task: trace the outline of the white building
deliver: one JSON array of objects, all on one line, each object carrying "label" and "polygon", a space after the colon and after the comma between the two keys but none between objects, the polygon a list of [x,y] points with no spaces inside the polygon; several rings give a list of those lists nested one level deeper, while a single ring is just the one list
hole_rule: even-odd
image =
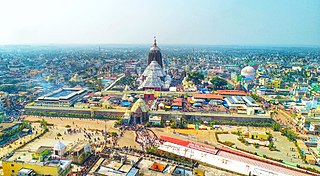
[{"label": "white building", "polygon": [[241,76],[245,77],[246,78],[250,78],[251,80],[255,80],[256,76],[256,71],[253,67],[249,66],[244,67],[241,71]]},{"label": "white building", "polygon": [[54,155],[58,155],[58,156],[62,157],[65,153],[66,146],[59,140],[58,140],[56,144],[55,144],[53,149],[54,153]]}]

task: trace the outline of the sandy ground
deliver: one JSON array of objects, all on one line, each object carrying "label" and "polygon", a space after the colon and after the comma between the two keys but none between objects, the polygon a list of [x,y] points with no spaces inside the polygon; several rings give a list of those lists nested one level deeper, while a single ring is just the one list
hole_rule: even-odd
[{"label": "sandy ground", "polygon": [[[114,127],[115,120],[109,120],[87,119],[71,118],[47,117],[29,116],[25,116],[25,120],[32,122],[38,121],[44,119],[48,124],[52,124],[55,126],[48,126],[49,132],[47,133],[41,138],[26,146],[27,150],[34,150],[40,146],[46,145],[47,146],[52,146],[56,143],[58,139],[67,146],[71,146],[78,141],[83,140],[89,141],[89,139],[85,137],[85,132],[91,134],[91,142],[95,141],[95,144],[99,144],[104,139],[100,132],[99,133],[95,133],[96,130],[100,131],[105,130],[109,132],[117,132],[119,135],[119,130]],[[71,134],[65,133],[67,129],[66,126],[69,125],[71,129],[77,129],[81,131],[75,134]],[[60,133],[62,136],[58,138],[57,133]],[[35,125],[40,123],[32,123]],[[134,137],[130,141],[134,141]]]},{"label": "sandy ground", "polygon": [[118,132],[118,130],[114,128],[114,122],[115,124],[116,120],[109,120],[89,119],[71,118],[67,118],[51,117],[53,118],[47,117],[29,116],[25,116],[25,120],[34,121],[45,119],[49,124],[54,124],[54,126],[66,127],[64,126],[69,125],[72,127],[70,128],[82,128],[98,130],[105,130],[106,128],[106,131],[111,132],[113,131]]},{"label": "sandy ground", "polygon": [[136,142],[135,141],[135,136],[134,131],[125,131],[123,137],[121,137],[118,141],[119,146],[125,146],[129,147],[131,146],[132,148],[141,149],[140,145]]},{"label": "sandy ground", "polygon": [[[88,141],[90,140],[83,135],[86,133],[82,132],[84,131],[72,134],[65,133],[67,129],[68,128],[58,126],[56,127],[49,127],[49,132],[48,132],[43,136],[41,138],[37,139],[33,142],[27,145],[22,149],[24,150],[35,151],[41,146],[48,146],[53,147],[56,143],[59,140],[68,147],[67,148],[67,149],[70,148],[79,141]],[[94,132],[94,134],[92,137],[92,142],[95,137],[98,142],[98,137],[102,142],[103,138],[100,132],[96,134]],[[58,132],[59,133],[63,136],[60,137],[57,137]]]},{"label": "sandy ground", "polygon": [[[25,142],[27,142],[31,140],[41,133],[44,130],[36,126],[35,128],[34,126],[34,133],[23,137],[21,138],[20,138],[11,144],[4,147],[0,149],[0,157],[1,157],[8,154],[9,153],[20,146]],[[38,134],[35,133],[37,132]]]}]

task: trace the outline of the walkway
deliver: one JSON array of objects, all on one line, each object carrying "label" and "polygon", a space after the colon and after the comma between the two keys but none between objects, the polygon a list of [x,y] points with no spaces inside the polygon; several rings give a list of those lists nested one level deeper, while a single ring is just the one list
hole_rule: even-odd
[{"label": "walkway", "polygon": [[105,91],[107,91],[113,87],[118,81],[124,77],[125,77],[125,74],[123,74],[118,78],[111,84],[106,88],[105,87]]}]

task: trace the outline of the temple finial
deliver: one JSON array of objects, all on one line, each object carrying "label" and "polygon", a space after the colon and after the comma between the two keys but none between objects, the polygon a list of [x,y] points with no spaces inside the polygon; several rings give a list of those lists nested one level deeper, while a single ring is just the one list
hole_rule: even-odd
[{"label": "temple finial", "polygon": [[152,45],[157,46],[156,41],[156,36],[154,36],[154,44]]}]

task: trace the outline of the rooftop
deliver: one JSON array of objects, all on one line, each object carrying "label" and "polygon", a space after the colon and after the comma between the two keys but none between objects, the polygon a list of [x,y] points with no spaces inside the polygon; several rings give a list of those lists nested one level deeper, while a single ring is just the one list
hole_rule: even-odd
[{"label": "rooftop", "polygon": [[34,159],[32,155],[36,153],[32,153],[34,152],[17,151],[9,158],[3,161],[12,162],[17,162],[33,164],[37,165],[55,167],[59,166],[63,169],[65,169],[70,163],[71,165],[71,160],[54,159],[52,160],[45,159],[44,161],[40,161],[39,159]]},{"label": "rooftop", "polygon": [[248,95],[245,91],[239,90],[217,90],[217,93],[220,95],[235,95],[244,96]]},{"label": "rooftop", "polygon": [[87,91],[81,88],[62,88],[57,90],[56,90],[45,95],[38,98],[38,100],[53,100],[66,99],[70,99],[70,98]]},{"label": "rooftop", "polygon": [[138,99],[133,105],[131,109],[131,112],[135,112],[139,109],[137,108],[140,108],[142,112],[147,112],[148,110],[148,108],[143,99]]},{"label": "rooftop", "polygon": [[222,100],[224,98],[220,95],[214,94],[195,94],[192,96],[196,99],[218,99]]},{"label": "rooftop", "polygon": [[14,123],[16,122],[12,123],[11,122],[9,123],[4,122],[0,123],[0,131],[3,131],[12,127],[19,124],[20,123]]},{"label": "rooftop", "polygon": [[87,141],[82,141],[78,142],[72,150],[72,152],[77,152],[83,149],[88,143]]}]

